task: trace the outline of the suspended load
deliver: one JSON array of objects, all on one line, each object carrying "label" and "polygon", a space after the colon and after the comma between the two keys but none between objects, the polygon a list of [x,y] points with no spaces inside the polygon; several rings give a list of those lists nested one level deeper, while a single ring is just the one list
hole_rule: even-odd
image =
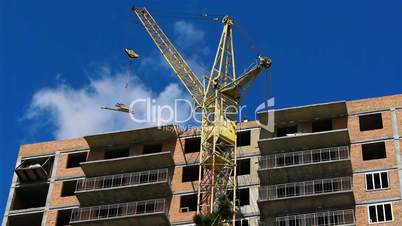
[{"label": "suspended load", "polygon": [[132,59],[139,58],[139,54],[138,54],[133,50],[126,48],[124,50],[128,57]]}]

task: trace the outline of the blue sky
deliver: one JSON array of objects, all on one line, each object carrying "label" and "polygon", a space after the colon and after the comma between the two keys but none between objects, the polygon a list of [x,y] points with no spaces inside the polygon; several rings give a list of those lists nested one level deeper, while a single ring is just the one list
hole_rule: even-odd
[{"label": "blue sky", "polygon": [[[150,96],[162,103],[170,103],[175,98],[189,98],[183,88],[163,61],[155,46],[130,10],[133,5],[146,6],[197,72],[204,73],[210,69],[222,26],[216,23],[193,16],[206,12],[210,14],[230,14],[236,19],[235,46],[237,69],[239,73],[254,60],[256,55],[249,47],[249,36],[260,51],[272,57],[273,63],[268,86],[265,75],[259,78],[243,102],[248,106],[246,114],[253,120],[253,108],[263,101],[267,95],[276,97],[276,107],[294,106],[312,103],[363,98],[401,93],[402,87],[402,26],[401,1],[321,1],[317,0],[307,1],[165,1],[159,0],[137,1],[0,1],[0,88],[2,104],[0,108],[0,141],[2,145],[0,164],[0,213],[3,212],[19,145],[59,138],[72,137],[95,132],[137,127],[124,116],[99,110],[100,106],[113,104],[119,101],[129,101],[136,97]],[[142,57],[130,66],[122,50],[125,46],[137,50]],[[131,80],[129,88],[123,89],[129,72]]]}]

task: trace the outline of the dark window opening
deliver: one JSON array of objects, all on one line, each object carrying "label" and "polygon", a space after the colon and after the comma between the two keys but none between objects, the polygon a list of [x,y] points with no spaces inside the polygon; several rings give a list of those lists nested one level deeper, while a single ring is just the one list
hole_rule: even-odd
[{"label": "dark window opening", "polygon": [[243,219],[241,220],[236,220],[235,222],[235,226],[249,226],[249,221],[247,219]]},{"label": "dark window opening", "polygon": [[22,226],[26,225],[33,226],[39,226],[43,225],[41,224],[43,216],[43,212],[37,212],[39,213],[20,214],[16,215],[12,215],[8,217],[8,222],[7,226]]},{"label": "dark window opening", "polygon": [[285,158],[282,154],[282,156],[278,156],[276,160],[277,162],[277,166],[280,167],[285,165]]},{"label": "dark window opening", "polygon": [[246,188],[242,189],[238,189],[238,193],[236,199],[240,200],[240,206],[248,205],[250,204],[249,197],[249,188]]},{"label": "dark window opening", "polygon": [[289,186],[291,187],[286,187],[286,195],[289,196],[295,196],[296,192],[295,194],[296,190],[295,192],[295,187]]},{"label": "dark window opening", "polygon": [[81,162],[85,162],[87,158],[87,152],[82,152],[80,153],[76,153],[68,154],[67,164],[66,168],[70,168],[79,167]]},{"label": "dark window opening", "polygon": [[281,221],[279,221],[279,226],[286,226],[287,221],[283,220]]},{"label": "dark window opening", "polygon": [[382,205],[378,205],[377,208],[377,217],[379,222],[383,222],[385,220],[384,211],[384,206]]},{"label": "dark window opening", "polygon": [[277,137],[281,137],[286,136],[289,134],[294,134],[298,132],[297,125],[293,126],[291,126],[287,127],[277,128]]},{"label": "dark window opening", "polygon": [[146,173],[141,173],[139,179],[140,177],[139,181],[140,179],[140,183],[148,183],[148,174]]},{"label": "dark window opening", "polygon": [[369,206],[369,212],[370,222],[373,223],[377,222],[377,220],[376,207],[374,206]]},{"label": "dark window opening", "polygon": [[330,153],[328,152],[322,152],[321,155],[321,161],[329,161],[330,159]]},{"label": "dark window opening", "polygon": [[363,159],[364,161],[368,160],[381,159],[388,157],[386,156],[385,143],[383,142],[378,142],[376,143],[362,144],[362,149]]},{"label": "dark window opening", "polygon": [[392,213],[392,209],[391,204],[377,204],[379,205],[375,205],[369,206],[369,215],[370,223],[379,223],[383,222],[392,221],[393,217]]},{"label": "dark window opening", "polygon": [[285,158],[285,165],[293,165],[293,156],[291,155],[286,155]]},{"label": "dark window opening", "polygon": [[377,113],[375,114],[363,115],[359,116],[359,119],[360,131],[366,131],[378,129],[382,129],[383,127],[382,117],[381,113]]},{"label": "dark window opening", "polygon": [[48,192],[49,184],[47,183],[43,183],[41,184],[29,185],[18,187],[15,188],[15,191],[13,201],[11,206],[11,210],[18,210],[31,208],[44,207],[46,203],[46,200]]},{"label": "dark window opening", "polygon": [[[324,215],[322,216],[323,215],[317,217],[318,225],[328,225],[328,220],[327,216]],[[293,225],[292,223],[289,225],[296,226],[297,226],[297,222],[298,223],[296,219],[294,220],[293,221]]]},{"label": "dark window opening", "polygon": [[245,146],[249,146],[251,143],[251,131],[249,130],[247,131],[237,132],[237,145],[238,147]]},{"label": "dark window opening", "polygon": [[332,120],[330,119],[326,120],[321,120],[312,122],[312,132],[319,132],[332,130]]},{"label": "dark window opening", "polygon": [[162,152],[162,144],[155,144],[153,145],[144,145],[143,150],[143,154],[149,154]]},{"label": "dark window opening", "polygon": [[193,195],[184,195],[180,197],[180,210],[181,212],[196,211],[197,209],[197,195],[195,194]]},{"label": "dark window opening", "polygon": [[388,174],[387,172],[383,172],[382,174],[381,172],[381,182],[382,188],[388,188],[389,185],[388,180]]},{"label": "dark window opening", "polygon": [[286,190],[285,186],[278,186],[276,191],[278,198],[281,198],[286,197]]},{"label": "dark window opening", "polygon": [[[100,209],[99,210],[98,214],[99,218],[107,218],[108,211],[107,207],[103,207]],[[143,205],[138,205],[137,207],[137,211],[139,211],[139,213],[142,209]]]},{"label": "dark window opening", "polygon": [[243,175],[247,175],[250,174],[250,159],[248,158],[249,159],[245,159],[237,160],[236,172],[237,176]]},{"label": "dark window opening", "polygon": [[385,217],[386,221],[392,221],[393,217],[392,219],[392,213],[391,204],[385,204],[384,207]]},{"label": "dark window opening", "polygon": [[[236,205],[238,206],[242,206],[249,205],[250,203],[250,201],[249,188],[244,188],[240,189],[237,189],[236,194]],[[228,191],[228,196],[229,200],[231,200],[233,195],[233,191],[231,190]]]},{"label": "dark window opening", "polygon": [[380,173],[374,173],[366,174],[366,186],[367,190],[374,190],[388,188],[389,185],[388,180],[388,173],[386,172],[382,172]]},{"label": "dark window opening", "polygon": [[314,185],[314,192],[317,193],[322,193],[323,191],[323,184],[319,183],[315,184]]},{"label": "dark window opening", "polygon": [[74,193],[76,188],[77,180],[73,180],[71,181],[63,181],[62,188],[61,197],[71,196],[75,194]]},{"label": "dark window opening", "polygon": [[312,157],[312,161],[315,162],[320,162],[321,160],[321,153],[319,152],[313,152]]},{"label": "dark window opening", "polygon": [[199,166],[195,165],[193,166],[186,166],[181,169],[183,169],[182,174],[182,182],[186,182],[197,181],[199,176]]},{"label": "dark window opening", "polygon": [[373,174],[374,178],[374,187],[377,189],[381,188],[381,184],[380,175],[378,174]]},{"label": "dark window opening", "polygon": [[66,210],[59,210],[57,213],[57,215],[56,226],[65,226],[70,225],[70,221],[72,210],[70,209]]},{"label": "dark window opening", "polygon": [[294,161],[294,165],[297,165],[302,163],[302,155],[300,154],[295,154],[293,157]]},{"label": "dark window opening", "polygon": [[105,151],[104,155],[104,159],[112,159],[117,158],[128,157],[129,155],[129,148],[122,148],[124,149],[120,149]]},{"label": "dark window opening", "polygon": [[374,189],[373,180],[373,178],[371,174],[367,174],[366,177],[366,186],[367,190],[371,190]]},{"label": "dark window opening", "polygon": [[184,148],[185,153],[191,153],[198,152],[200,151],[201,143],[201,138],[199,137],[195,138],[193,138],[185,139],[185,150]]}]

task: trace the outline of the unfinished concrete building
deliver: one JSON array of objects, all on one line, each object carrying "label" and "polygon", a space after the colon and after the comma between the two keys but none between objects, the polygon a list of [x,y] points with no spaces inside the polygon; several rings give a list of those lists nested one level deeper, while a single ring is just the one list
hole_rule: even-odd
[{"label": "unfinished concrete building", "polygon": [[[241,123],[238,127],[238,152],[237,173],[238,177],[237,204],[240,208],[235,226],[260,225],[291,226],[334,225],[370,225],[375,224],[402,225],[402,166],[401,147],[402,125],[402,95],[350,101],[341,101],[275,110],[275,132],[271,133],[261,128],[257,121]],[[200,144],[199,134],[195,131],[185,131],[178,137],[172,125],[163,129],[151,128],[93,135],[81,138],[23,145],[21,146],[3,220],[3,226],[40,225],[59,226],[74,225],[191,225],[197,204],[198,157]],[[266,122],[268,113],[260,113],[260,122]]]}]

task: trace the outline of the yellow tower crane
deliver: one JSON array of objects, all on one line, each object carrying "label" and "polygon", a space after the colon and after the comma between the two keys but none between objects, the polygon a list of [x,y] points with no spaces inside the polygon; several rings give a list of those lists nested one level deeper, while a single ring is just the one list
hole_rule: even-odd
[{"label": "yellow tower crane", "polygon": [[[204,86],[162,30],[146,8],[133,7],[133,11],[138,17],[144,27],[166,60],[195,101],[196,106],[202,109],[201,143],[199,163],[198,203],[197,214],[204,215],[215,212],[219,207],[219,198],[231,194],[228,198],[231,202],[232,213],[236,213],[236,160],[237,156],[236,149],[236,124],[239,102],[255,79],[262,70],[271,67],[271,59],[260,55],[253,67],[240,76],[236,76],[233,43],[233,32],[232,28],[234,21],[231,17],[225,16],[222,21],[223,25],[223,30],[210,74]],[[231,219],[225,219],[214,223],[229,225],[233,224],[236,214],[232,214]]]}]

